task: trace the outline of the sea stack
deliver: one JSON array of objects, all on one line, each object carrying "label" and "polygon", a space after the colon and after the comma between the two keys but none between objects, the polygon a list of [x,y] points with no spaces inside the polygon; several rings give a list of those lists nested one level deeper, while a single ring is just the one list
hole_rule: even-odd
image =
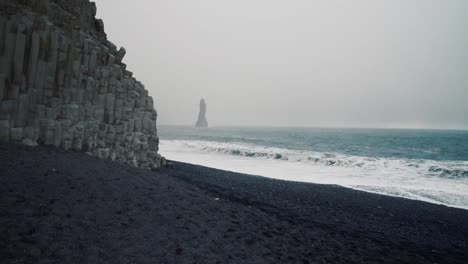
[{"label": "sea stack", "polygon": [[201,99],[200,102],[199,112],[198,119],[196,123],[196,127],[204,127],[204,128],[208,127],[208,123],[206,119],[206,103],[204,99]]}]

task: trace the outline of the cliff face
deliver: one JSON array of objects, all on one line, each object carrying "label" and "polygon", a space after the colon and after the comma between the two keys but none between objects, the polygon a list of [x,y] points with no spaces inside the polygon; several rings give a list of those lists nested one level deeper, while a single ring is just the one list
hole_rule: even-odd
[{"label": "cliff face", "polygon": [[60,148],[87,152],[104,159],[121,160],[139,167],[150,168],[158,168],[164,166],[165,160],[157,153],[159,141],[156,129],[157,114],[154,108],[153,100],[140,82],[135,79],[122,61],[126,49],[117,49],[111,42],[107,41],[102,20],[95,19],[96,5],[86,0],[0,0],[0,141],[16,142],[34,146],[38,144],[54,145]]}]

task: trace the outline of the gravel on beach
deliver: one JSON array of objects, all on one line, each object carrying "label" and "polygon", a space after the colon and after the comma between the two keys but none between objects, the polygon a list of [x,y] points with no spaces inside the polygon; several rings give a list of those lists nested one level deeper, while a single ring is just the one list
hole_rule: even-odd
[{"label": "gravel on beach", "polygon": [[368,193],[335,186],[283,181],[225,171],[194,165],[170,161],[168,168],[157,171],[138,169],[122,163],[99,159],[79,152],[58,150],[51,147],[29,147],[12,144],[0,144],[0,263],[264,263],[468,263],[468,210],[459,209],[417,201]]}]

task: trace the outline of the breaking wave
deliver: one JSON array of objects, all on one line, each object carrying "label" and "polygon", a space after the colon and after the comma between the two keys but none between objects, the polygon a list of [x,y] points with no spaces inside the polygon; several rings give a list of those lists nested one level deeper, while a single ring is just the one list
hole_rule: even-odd
[{"label": "breaking wave", "polygon": [[322,184],[333,184],[364,191],[418,200],[460,208],[468,209],[468,161],[454,161],[421,159],[369,157],[352,155],[330,152],[318,152],[306,150],[298,150],[258,145],[241,142],[233,142],[225,143],[213,141],[193,140],[161,140],[160,145],[161,152],[170,160],[174,160],[243,173],[291,181],[308,182]]},{"label": "breaking wave", "polygon": [[404,172],[410,172],[425,176],[439,177],[449,179],[457,179],[468,178],[468,161],[443,161],[408,159],[378,158],[355,156],[333,153],[326,153],[309,151],[295,150],[263,146],[258,146],[239,142],[227,143],[208,141],[184,140],[161,141],[162,147],[169,145],[173,148],[179,148],[191,151],[205,153],[213,153],[244,158],[256,158],[282,161],[306,163],[306,164],[330,167],[359,168],[367,170],[388,170]]}]

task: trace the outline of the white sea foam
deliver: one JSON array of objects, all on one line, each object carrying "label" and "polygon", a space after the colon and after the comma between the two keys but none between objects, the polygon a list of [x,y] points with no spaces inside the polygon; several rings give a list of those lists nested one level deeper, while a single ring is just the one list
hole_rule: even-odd
[{"label": "white sea foam", "polygon": [[209,141],[181,140],[161,140],[160,145],[161,151],[168,159],[202,165],[227,170],[285,180],[317,183],[322,184],[335,184],[355,189],[388,195],[414,199],[461,208],[468,209],[468,161],[445,161],[404,159],[376,158],[346,155],[335,153],[327,153],[286,149],[254,145],[243,143],[225,143]]}]

